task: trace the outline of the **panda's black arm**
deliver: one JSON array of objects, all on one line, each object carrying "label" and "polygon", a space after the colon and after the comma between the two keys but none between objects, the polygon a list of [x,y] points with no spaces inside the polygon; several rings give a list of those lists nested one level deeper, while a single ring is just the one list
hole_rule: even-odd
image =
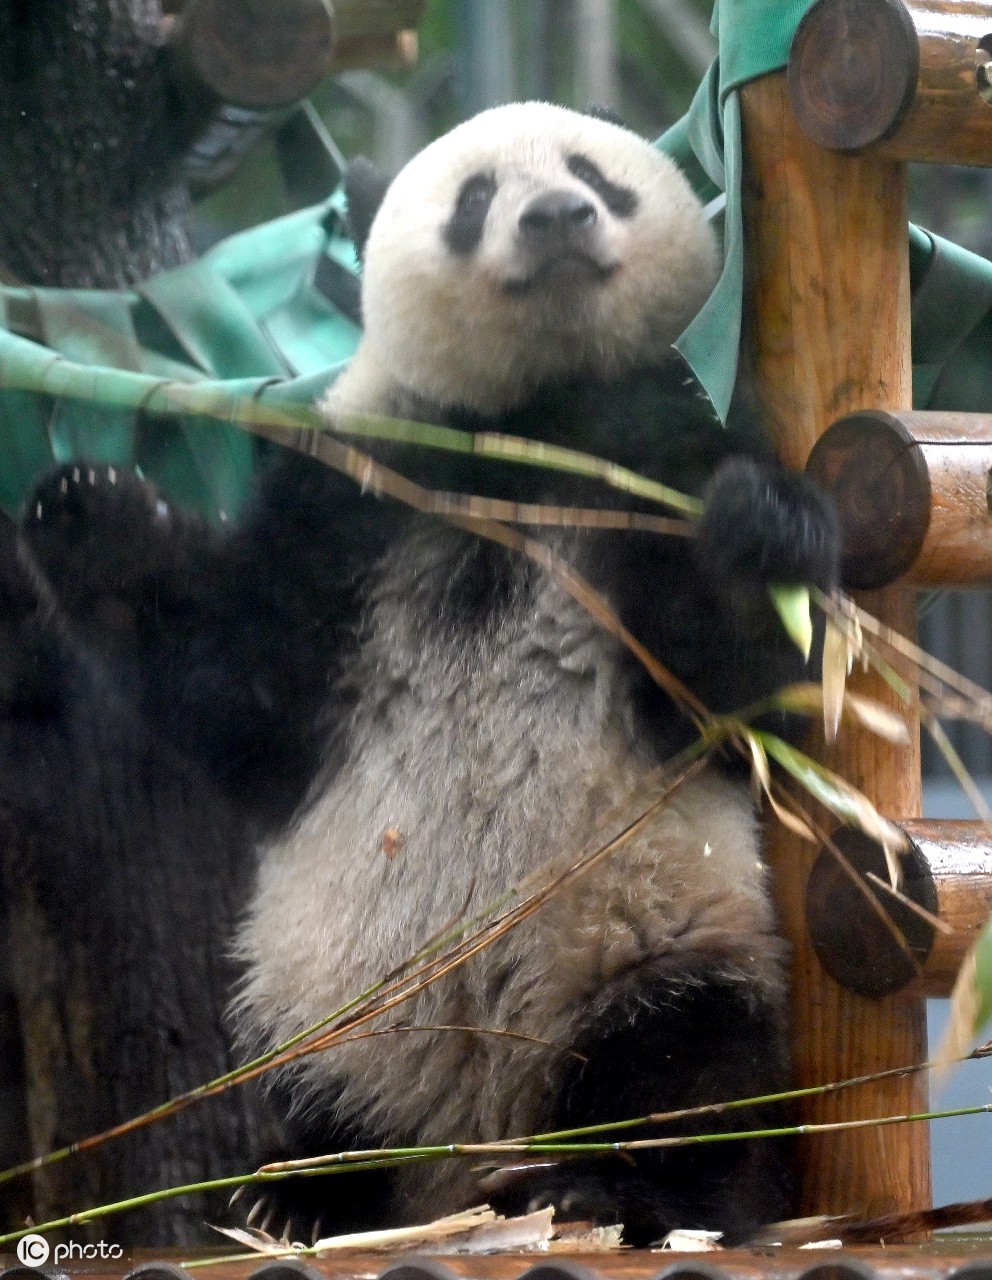
[{"label": "panda's black arm", "polygon": [[840,538],[837,515],[832,503],[812,479],[770,462],[735,455],[719,465],[704,494],[705,510],[697,531],[696,545],[698,561],[721,589],[729,591],[780,584],[804,583],[829,591],[838,581]]},{"label": "panda's black arm", "polygon": [[[716,714],[733,712],[807,676],[804,659],[788,637],[768,594],[770,584],[808,583],[827,589],[836,584],[839,540],[836,516],[827,498],[808,479],[787,471],[776,462],[733,453],[719,464],[704,494],[706,509],[694,539],[654,539],[644,534],[617,540],[599,539],[589,575],[610,597],[630,631]],[[670,715],[659,715],[657,691],[645,677],[643,701],[647,726],[657,721],[672,727]],[[660,747],[672,751],[685,743],[679,738]]]},{"label": "panda's black arm", "polygon": [[99,466],[63,467],[43,479],[25,510],[24,536],[48,581],[75,642],[90,652],[153,735],[181,751],[269,829],[285,822],[302,800],[320,760],[322,743],[335,715],[332,686],[344,651],[352,646],[363,570],[377,559],[394,517],[387,504],[361,496],[355,483],[299,455],[285,453],[264,473],[241,521],[219,533],[167,503],[134,473]]},{"label": "panda's black arm", "polygon": [[[342,661],[355,648],[365,577],[381,555],[403,514],[391,504],[361,493],[354,482],[314,461],[288,451],[273,463],[225,548],[219,593],[224,605],[214,652],[197,665],[197,681],[185,680],[186,713],[214,767],[238,794],[273,794],[275,822],[284,821],[302,800],[329,741],[334,746],[350,705],[336,687]],[[211,704],[212,666],[220,665],[229,684],[230,706]]]}]

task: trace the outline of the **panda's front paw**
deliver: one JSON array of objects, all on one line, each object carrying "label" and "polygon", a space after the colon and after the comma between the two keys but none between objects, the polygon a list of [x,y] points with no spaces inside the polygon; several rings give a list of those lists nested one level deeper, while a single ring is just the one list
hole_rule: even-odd
[{"label": "panda's front paw", "polygon": [[32,538],[49,531],[85,535],[98,529],[104,534],[129,533],[133,537],[143,526],[168,523],[169,508],[156,489],[130,469],[103,464],[80,464],[63,465],[49,473],[40,481],[26,507],[24,523],[26,531]]},{"label": "panda's front paw", "polygon": [[746,458],[729,458],[718,467],[705,493],[705,511],[698,530],[697,551],[701,562],[719,582],[733,586],[803,583],[830,590],[838,580],[840,541],[838,518],[831,501],[813,481],[801,474]]},{"label": "panda's front paw", "polygon": [[62,603],[75,612],[76,605],[106,594],[127,593],[138,583],[146,579],[171,552],[175,514],[156,489],[131,470],[103,464],[69,464],[52,471],[40,481],[26,507],[23,522],[24,534]]}]

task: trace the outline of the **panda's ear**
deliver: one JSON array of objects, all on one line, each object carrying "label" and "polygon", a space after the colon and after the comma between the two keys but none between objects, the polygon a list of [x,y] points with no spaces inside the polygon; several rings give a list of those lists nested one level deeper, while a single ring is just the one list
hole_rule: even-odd
[{"label": "panda's ear", "polygon": [[629,126],[620,113],[613,107],[597,104],[590,104],[585,109],[584,114],[616,125],[629,130]]},{"label": "panda's ear", "polygon": [[362,259],[372,223],[390,184],[389,178],[372,162],[361,156],[350,163],[346,171],[344,182],[347,205],[347,216],[348,230],[355,244],[358,255]]}]

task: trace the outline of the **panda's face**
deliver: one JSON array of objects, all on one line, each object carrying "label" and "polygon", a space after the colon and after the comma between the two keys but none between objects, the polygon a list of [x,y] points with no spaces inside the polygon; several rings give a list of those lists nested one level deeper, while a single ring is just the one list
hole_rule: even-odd
[{"label": "panda's face", "polygon": [[614,376],[659,359],[709,295],[717,274],[717,254],[699,203],[673,162],[633,133],[611,123],[546,104],[525,103],[485,111],[426,148],[394,179],[374,220],[366,246],[363,305],[367,341],[379,366],[401,387],[441,407],[462,406],[492,413],[513,406],[542,384],[582,373]]}]

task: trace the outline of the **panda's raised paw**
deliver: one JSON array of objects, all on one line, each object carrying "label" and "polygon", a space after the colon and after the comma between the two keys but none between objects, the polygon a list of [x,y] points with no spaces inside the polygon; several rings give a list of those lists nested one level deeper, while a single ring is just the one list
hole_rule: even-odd
[{"label": "panda's raised paw", "polygon": [[733,586],[803,583],[829,590],[837,583],[841,537],[836,513],[830,500],[810,478],[778,466],[735,456],[724,461],[717,469],[705,493],[705,511],[698,530],[697,553],[701,562],[719,582]]},{"label": "panda's raised paw", "polygon": [[50,472],[39,482],[26,507],[23,525],[30,536],[44,529],[69,531],[74,528],[83,532],[99,526],[103,532],[134,530],[137,524],[168,521],[171,509],[155,488],[130,469],[106,464],[79,463],[61,466]]}]

